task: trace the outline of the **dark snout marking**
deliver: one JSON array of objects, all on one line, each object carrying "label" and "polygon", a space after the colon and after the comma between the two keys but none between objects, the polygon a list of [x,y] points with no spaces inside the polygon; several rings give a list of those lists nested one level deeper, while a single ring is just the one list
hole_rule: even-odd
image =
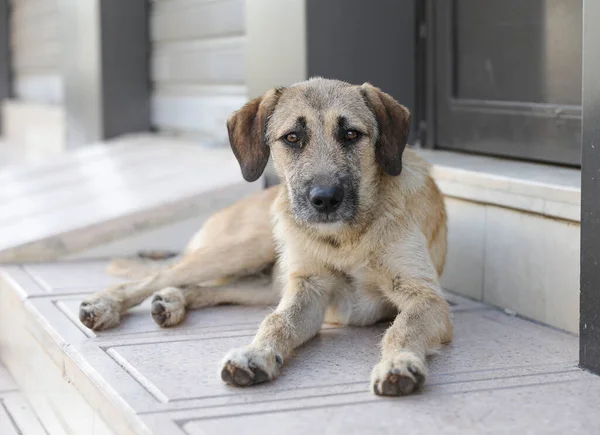
[{"label": "dark snout marking", "polygon": [[322,213],[327,213],[327,214],[335,212],[341,204],[344,198],[344,193],[341,186],[333,185],[317,185],[310,190],[309,199],[314,209]]}]

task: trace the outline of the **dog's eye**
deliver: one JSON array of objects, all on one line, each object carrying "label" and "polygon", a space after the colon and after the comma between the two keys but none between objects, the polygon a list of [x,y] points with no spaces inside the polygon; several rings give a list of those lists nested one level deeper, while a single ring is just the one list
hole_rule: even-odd
[{"label": "dog's eye", "polygon": [[285,141],[289,144],[297,144],[299,141],[300,140],[298,135],[295,133],[288,133],[284,138]]},{"label": "dog's eye", "polygon": [[349,130],[345,132],[344,136],[344,140],[347,141],[353,141],[359,138],[360,134],[360,133],[355,130]]}]

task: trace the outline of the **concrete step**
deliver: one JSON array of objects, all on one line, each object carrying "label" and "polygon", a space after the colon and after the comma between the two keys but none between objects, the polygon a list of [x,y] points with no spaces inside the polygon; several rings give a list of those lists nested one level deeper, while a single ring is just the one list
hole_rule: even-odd
[{"label": "concrete step", "polygon": [[[134,238],[142,233],[155,243],[153,248],[160,249],[161,236],[152,232],[169,225],[186,222],[183,239],[164,248],[182,247],[187,240],[208,215],[261,188],[260,182],[250,184],[243,181],[237,161],[229,149],[212,149],[181,141],[153,135],[133,135],[74,151],[42,163],[15,166],[3,169],[0,174],[0,262],[45,261],[85,254],[87,251],[125,239],[139,247],[141,241]],[[131,246],[115,246],[112,253],[107,251],[105,255],[124,255]]]},{"label": "concrete step", "polygon": [[269,434],[346,433],[350,434],[421,433],[451,434],[520,433],[540,434],[553,433],[589,434],[598,431],[597,403],[600,399],[600,378],[577,368],[578,341],[575,336],[516,317],[449,292],[455,323],[455,341],[430,359],[431,376],[423,393],[408,397],[385,400],[369,392],[369,377],[372,366],[378,361],[378,343],[386,325],[363,328],[344,328],[326,324],[318,337],[301,348],[285,368],[281,377],[272,383],[241,390],[223,385],[217,373],[219,362],[228,349],[248,343],[269,308],[225,306],[191,311],[181,326],[162,330],[152,322],[147,302],[131,312],[118,328],[95,334],[82,326],[77,319],[77,306],[85,295],[118,281],[104,274],[104,261],[77,261],[4,267],[0,285],[0,346],[2,358],[27,396],[45,400],[31,401],[44,424],[78,434]]},{"label": "concrete step", "polygon": [[5,435],[47,435],[48,432],[32,409],[24,394],[19,389],[17,385],[4,366],[0,363],[0,434]]},{"label": "concrete step", "polygon": [[498,307],[510,309],[528,318],[574,333],[579,332],[580,262],[580,170],[570,168],[438,150],[419,150],[420,154],[433,165],[432,174],[445,197],[448,216],[448,256],[442,283],[445,287],[469,297]]}]

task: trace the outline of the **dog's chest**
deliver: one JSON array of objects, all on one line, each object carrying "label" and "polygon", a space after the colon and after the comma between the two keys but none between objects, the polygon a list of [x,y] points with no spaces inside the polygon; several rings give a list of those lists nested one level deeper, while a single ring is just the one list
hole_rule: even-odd
[{"label": "dog's chest", "polygon": [[366,277],[368,273],[368,267],[370,260],[369,252],[360,245],[345,245],[329,244],[326,242],[318,242],[308,247],[307,252],[312,258],[317,259],[323,264],[331,268],[349,275],[355,274],[358,277]]},{"label": "dog's chest", "polygon": [[348,325],[361,326],[370,325],[384,319],[392,318],[397,312],[393,305],[384,297],[384,293],[381,288],[381,283],[376,280],[372,270],[360,267],[354,270],[352,274],[348,274],[348,285],[338,288],[332,293],[331,298],[325,318],[326,322]]}]

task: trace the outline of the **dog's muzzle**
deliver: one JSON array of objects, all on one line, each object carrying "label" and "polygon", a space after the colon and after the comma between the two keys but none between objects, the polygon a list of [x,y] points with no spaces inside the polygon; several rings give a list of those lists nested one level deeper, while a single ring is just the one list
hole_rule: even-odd
[{"label": "dog's muzzle", "polygon": [[329,185],[317,185],[310,190],[309,195],[309,201],[313,208],[318,212],[328,214],[335,212],[343,202],[344,196],[344,191],[341,186]]}]

